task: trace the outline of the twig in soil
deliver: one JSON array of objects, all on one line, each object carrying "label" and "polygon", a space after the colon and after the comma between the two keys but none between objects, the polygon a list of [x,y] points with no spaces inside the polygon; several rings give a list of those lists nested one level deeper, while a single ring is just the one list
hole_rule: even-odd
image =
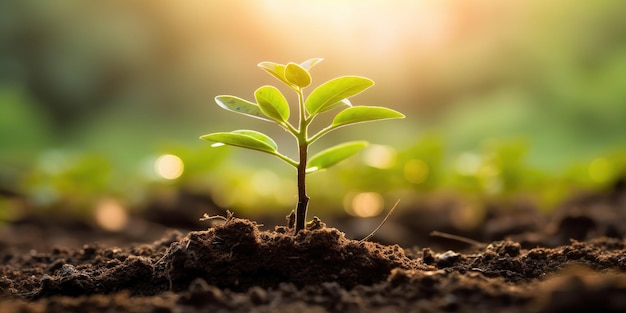
[{"label": "twig in soil", "polygon": [[204,213],[202,217],[198,220],[200,221],[204,221],[218,219],[224,220],[226,224],[228,222],[234,217],[234,213],[229,210],[226,210],[226,217],[220,215],[210,216],[206,213]]},{"label": "twig in soil", "polygon": [[429,236],[434,236],[453,240],[466,243],[473,246],[482,247],[486,246],[486,244],[469,238],[456,235],[437,231],[432,231]]},{"label": "twig in soil", "polygon": [[199,218],[199,221],[205,221],[215,219],[220,219],[225,221],[228,219],[225,217],[220,215],[210,216],[206,213],[205,212],[201,218]]},{"label": "twig in soil", "polygon": [[374,236],[377,231],[381,228],[388,219],[393,212],[396,208],[400,201],[400,199],[398,199],[380,224],[368,235],[359,241],[366,241],[370,239]]}]

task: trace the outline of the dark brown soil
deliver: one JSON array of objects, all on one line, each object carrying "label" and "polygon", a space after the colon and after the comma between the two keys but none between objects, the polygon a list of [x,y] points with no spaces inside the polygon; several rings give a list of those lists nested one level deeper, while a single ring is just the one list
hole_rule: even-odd
[{"label": "dark brown soil", "polygon": [[229,215],[225,223],[203,231],[193,231],[186,234],[176,231],[168,231],[157,242],[121,247],[103,244],[88,244],[80,248],[51,247],[45,252],[32,251],[24,253],[5,245],[0,255],[0,312],[304,312],[626,312],[626,240],[602,235],[583,241],[572,240],[561,246],[525,248],[520,242],[509,240],[494,241],[488,244],[474,244],[460,251],[434,251],[430,248],[409,248],[348,239],[341,231],[328,227],[317,218],[295,237],[287,227],[276,227],[274,231],[261,231],[254,222]]}]

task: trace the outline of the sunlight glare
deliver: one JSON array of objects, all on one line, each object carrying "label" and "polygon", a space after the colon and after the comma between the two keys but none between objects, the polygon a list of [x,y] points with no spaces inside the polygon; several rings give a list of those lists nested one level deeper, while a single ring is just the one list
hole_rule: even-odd
[{"label": "sunlight glare", "polygon": [[[291,0],[287,6],[283,1],[273,0],[261,0],[256,3],[265,21],[269,21],[268,28],[288,38],[306,37],[302,44],[333,46],[339,47],[354,44],[355,40],[364,45],[363,50],[367,56],[361,56],[369,60],[375,55],[382,57],[406,50],[410,45],[438,47],[448,34],[450,25],[446,3],[405,0],[383,1],[344,0],[340,1],[324,0],[311,1],[307,0]],[[312,29],[309,25],[316,25]]]}]

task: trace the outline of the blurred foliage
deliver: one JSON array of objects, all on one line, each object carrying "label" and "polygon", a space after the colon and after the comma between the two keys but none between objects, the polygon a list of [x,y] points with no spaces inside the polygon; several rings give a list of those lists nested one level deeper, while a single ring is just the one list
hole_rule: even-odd
[{"label": "blurred foliage", "polygon": [[[196,138],[205,131],[250,127],[272,135],[281,130],[261,121],[254,125],[213,110],[212,98],[219,94],[244,94],[271,81],[261,71],[251,73],[248,68],[262,60],[282,61],[322,56],[334,72],[315,72],[322,81],[341,73],[369,76],[378,83],[359,104],[384,105],[408,114],[401,124],[354,128],[354,132],[337,131],[337,141],[366,137],[391,146],[374,145],[336,168],[310,177],[313,211],[335,208],[356,192],[378,192],[388,201],[417,198],[425,194],[451,189],[462,195],[502,198],[521,193],[534,195],[546,210],[574,190],[605,188],[626,174],[626,87],[626,1],[559,0],[555,1],[302,1],[228,1],[172,2],[104,0],[75,1],[0,0],[0,192],[0,219],[11,219],[26,213],[29,203],[55,210],[69,210],[88,215],[98,197],[109,196],[122,199],[132,208],[139,208],[153,195],[149,190],[191,190],[212,195],[218,205],[239,210],[290,208],[295,200],[295,183],[291,172],[268,158],[208,147]],[[154,172],[155,158],[167,153],[181,157],[186,170],[175,180],[160,179]]]},{"label": "blurred foliage", "polygon": [[[373,145],[365,149],[360,156],[347,159],[341,166],[309,176],[309,192],[313,200],[314,215],[335,214],[343,202],[344,209],[349,210],[348,197],[361,193],[378,193],[389,203],[399,199],[416,202],[420,197],[444,190],[453,191],[460,197],[471,199],[512,199],[521,194],[530,196],[541,209],[549,210],[573,192],[580,190],[600,190],[608,188],[617,180],[626,177],[626,150],[617,150],[584,162],[571,164],[558,174],[544,172],[526,163],[528,144],[523,140],[516,139],[485,142],[477,151],[464,153],[452,158],[445,151],[445,143],[439,136],[432,135],[422,138],[405,149],[397,150],[393,147]],[[288,212],[295,203],[296,185],[291,172],[284,169],[274,168],[270,158],[262,161],[269,164],[261,167],[236,161],[228,148],[209,148],[195,149],[179,146],[165,149],[160,152],[179,156],[185,166],[181,176],[171,180],[159,176],[154,168],[157,154],[144,160],[138,171],[121,176],[111,168],[111,162],[99,155],[73,154],[61,151],[49,151],[43,154],[35,166],[12,180],[10,186],[18,186],[21,194],[28,195],[29,205],[57,212],[87,215],[92,211],[97,200],[107,197],[121,199],[133,209],[144,208],[156,199],[152,191],[188,192],[209,195],[218,207],[252,215],[270,211]],[[0,218],[11,219],[22,215],[19,211],[25,205],[3,200]],[[369,154],[380,156],[380,147],[384,147],[384,164]]]}]

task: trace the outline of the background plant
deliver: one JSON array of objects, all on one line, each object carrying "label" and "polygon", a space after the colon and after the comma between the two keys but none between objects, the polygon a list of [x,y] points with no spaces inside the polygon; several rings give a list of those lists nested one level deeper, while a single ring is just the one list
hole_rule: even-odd
[{"label": "background plant", "polygon": [[[305,98],[303,90],[311,84],[310,69],[323,59],[315,57],[300,64],[291,62],[286,65],[269,62],[261,62],[258,66],[285,84],[298,95],[298,123],[294,125],[290,121],[290,107],[285,97],[277,87],[266,85],[255,90],[255,103],[232,95],[222,95],[214,98],[218,105],[224,109],[275,123],[296,138],[298,147],[298,162],[279,152],[276,142],[269,136],[253,130],[236,130],[229,132],[219,132],[201,136],[201,139],[214,142],[213,146],[230,145],[268,153],[277,157],[297,169],[298,201],[295,218],[295,233],[304,228],[309,199],[306,190],[306,175],[328,168],[353,155],[368,145],[366,141],[353,141],[340,144],[322,151],[309,158],[308,147],[323,136],[338,128],[358,123],[378,120],[404,118],[403,114],[391,109],[375,106],[352,106],[348,98],[357,95],[375,84],[368,78],[357,76],[343,76],[332,79],[318,86]],[[332,123],[314,134],[309,135],[309,127],[317,115],[340,108],[343,109],[334,116]]]}]

